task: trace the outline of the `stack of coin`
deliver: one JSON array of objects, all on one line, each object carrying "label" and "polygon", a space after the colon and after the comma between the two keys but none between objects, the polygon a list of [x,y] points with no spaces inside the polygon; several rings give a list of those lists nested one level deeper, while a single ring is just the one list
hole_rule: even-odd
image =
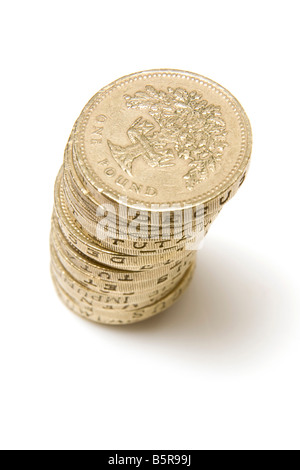
[{"label": "stack of coin", "polygon": [[219,85],[206,78],[191,73],[176,71],[155,70],[131,75],[118,80],[99,91],[85,107],[75,124],[65,150],[64,163],[58,175],[55,187],[55,201],[51,233],[51,272],[57,292],[66,305],[76,313],[99,323],[126,324],[143,320],[165,310],[176,301],[188,285],[194,271],[197,248],[224,204],[230,200],[244,181],[248,169],[251,150],[251,131],[249,122],[241,106],[231,94]]}]

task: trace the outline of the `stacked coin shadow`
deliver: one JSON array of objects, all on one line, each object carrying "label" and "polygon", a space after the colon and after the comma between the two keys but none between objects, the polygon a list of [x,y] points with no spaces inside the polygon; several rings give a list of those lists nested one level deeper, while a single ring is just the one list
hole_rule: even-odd
[{"label": "stacked coin shadow", "polygon": [[[223,188],[208,198],[195,197],[192,203],[186,204],[186,195],[184,191],[179,204],[149,204],[147,199],[138,201],[127,198],[127,189],[124,182],[131,179],[134,159],[144,159],[143,182],[147,171],[146,163],[152,167],[169,171],[168,176],[172,179],[172,172],[176,166],[175,153],[181,164],[188,155],[193,155],[188,144],[186,152],[179,157],[175,144],[166,143],[166,132],[163,143],[159,145],[159,134],[153,144],[153,125],[139,117],[127,131],[132,144],[126,148],[112,144],[109,139],[104,137],[104,121],[109,120],[107,111],[99,112],[87,140],[91,145],[91,154],[98,162],[105,179],[100,184],[93,179],[93,171],[82,156],[81,136],[88,133],[85,124],[98,103],[98,98],[107,92],[102,90],[87,105],[76,122],[66,145],[63,165],[59,172],[55,185],[55,199],[50,238],[51,272],[56,291],[67,307],[81,316],[99,323],[118,325],[134,323],[151,317],[169,308],[181,295],[189,285],[194,271],[198,248],[213,222],[223,207],[234,195],[245,179],[247,163],[236,171],[236,176]],[[208,115],[211,121],[202,132],[198,145],[198,159],[203,157],[202,167],[196,161],[185,183],[185,190],[189,197],[193,191],[195,177],[199,186],[208,176],[195,168],[203,168],[204,162],[213,151],[202,153],[206,138],[210,149],[214,148],[208,132],[219,133],[218,146],[226,134],[223,122],[210,103],[204,102],[202,114],[197,110],[199,121]],[[117,185],[110,189],[105,177],[109,178],[116,167],[120,169],[122,175],[117,177]],[[200,100],[196,92],[191,92],[185,102],[189,112],[196,107],[191,98]],[[165,92],[155,93],[147,86],[152,99],[156,99],[159,105],[165,98]],[[172,93],[172,99],[178,99],[182,106],[182,89],[177,88],[177,94]],[[112,113],[110,127],[120,126],[120,120]],[[181,141],[186,134],[186,124],[182,116],[180,122],[184,130],[180,135]],[[110,91],[118,87],[118,80],[108,87]],[[154,194],[153,188],[147,185],[148,197]],[[147,95],[138,92],[136,96],[145,101]],[[221,123],[213,128],[212,116]],[[150,80],[153,75],[145,72],[143,77]],[[133,182],[131,187],[135,189],[142,187]],[[168,98],[168,114],[170,114],[170,98]],[[207,169],[213,169],[213,159]],[[112,163],[108,166],[108,153]],[[161,88],[165,85],[161,76]],[[168,184],[163,179],[160,184]],[[136,80],[133,74],[132,83]],[[101,152],[103,141],[105,146]]]}]

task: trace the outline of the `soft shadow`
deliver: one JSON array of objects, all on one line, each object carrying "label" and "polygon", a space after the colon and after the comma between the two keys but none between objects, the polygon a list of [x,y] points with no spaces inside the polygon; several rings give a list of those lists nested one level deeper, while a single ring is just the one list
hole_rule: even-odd
[{"label": "soft shadow", "polygon": [[121,328],[117,328],[118,334],[142,343],[146,348],[163,349],[165,353],[184,360],[197,361],[208,358],[220,361],[244,361],[256,359],[266,353],[279,349],[286,339],[291,326],[291,320],[288,315],[290,302],[290,292],[280,274],[271,266],[254,254],[219,240],[213,239],[198,253],[198,264],[192,283],[184,295],[175,305],[165,312],[147,321]]}]

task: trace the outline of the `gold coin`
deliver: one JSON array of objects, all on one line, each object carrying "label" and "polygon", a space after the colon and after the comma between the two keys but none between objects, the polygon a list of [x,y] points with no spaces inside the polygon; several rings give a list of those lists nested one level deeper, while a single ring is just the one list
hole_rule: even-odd
[{"label": "gold coin", "polygon": [[63,191],[61,187],[62,172],[61,170],[56,181],[55,192],[55,209],[57,214],[58,222],[62,231],[69,242],[87,256],[109,266],[117,267],[118,269],[141,270],[145,265],[153,268],[160,267],[167,260],[173,261],[184,258],[186,254],[185,249],[179,249],[175,252],[157,255],[155,251],[152,255],[136,256],[130,256],[107,250],[95,239],[88,235],[78,223],[76,226],[76,222],[68,213],[65,205]]},{"label": "gold coin", "polygon": [[157,302],[170,293],[180,282],[185,275],[181,275],[176,279],[174,279],[168,287],[164,286],[154,291],[145,292],[132,292],[126,295],[114,292],[110,292],[98,293],[89,289],[81,284],[65,272],[62,272],[60,268],[58,267],[57,262],[52,259],[51,270],[52,274],[64,290],[74,298],[81,302],[98,309],[103,309],[108,308],[112,310],[124,310],[133,311]]},{"label": "gold coin", "polygon": [[[118,204],[99,193],[97,202],[85,187],[83,182],[79,178],[77,172],[74,167],[73,160],[72,151],[73,133],[72,133],[65,150],[64,165],[64,172],[65,184],[73,194],[79,207],[84,208],[93,219],[98,220],[97,215],[98,207],[102,208],[103,212],[109,217],[109,213],[106,210],[107,205],[113,209],[113,214],[116,214],[117,220],[121,221],[123,227],[132,222],[138,216],[144,222],[148,222],[152,227],[161,229],[164,226],[166,218],[166,213],[158,210],[154,213],[147,210],[135,212],[131,215],[127,208],[122,207],[122,202]],[[175,229],[182,229],[183,222],[186,228],[197,218],[201,220],[201,216],[209,216],[221,209],[219,205],[215,205],[193,208],[191,213],[187,213],[180,208],[176,211],[170,211],[167,216],[167,221],[171,228],[171,233],[178,231]],[[190,217],[191,223],[185,219],[188,215]]]},{"label": "gold coin", "polygon": [[[219,213],[225,202],[228,202],[234,195],[241,184],[242,180],[228,191],[226,197],[221,197],[215,200],[211,201],[209,205],[203,205],[191,208],[190,211],[183,210],[164,212],[136,211],[133,216],[127,210],[127,208],[122,207],[122,203],[118,204],[111,200],[101,194],[98,195],[98,203],[88,191],[79,177],[74,167],[72,152],[73,130],[66,148],[65,153],[64,175],[66,188],[72,191],[73,197],[71,206],[71,210],[83,215],[84,213],[87,218],[91,217],[96,224],[100,221],[96,214],[99,207],[101,208],[108,221],[115,223],[117,220],[117,235],[121,237],[128,234],[128,229],[137,216],[141,222],[140,233],[145,239],[151,234],[157,234],[160,239],[179,239],[182,233],[187,236],[193,236],[194,232],[202,230],[203,221],[205,226],[205,236],[208,230],[210,221],[213,221]],[[112,216],[107,210],[107,205],[114,210]],[[92,227],[90,233],[94,236],[96,229]]]},{"label": "gold coin", "polygon": [[163,70],[154,70],[135,74],[120,79],[105,87],[94,96],[82,112],[75,127],[73,151],[76,167],[96,201],[99,194],[117,202],[122,197],[127,198],[127,206],[140,206],[151,210],[152,204],[166,204],[178,211],[176,204],[193,207],[219,198],[224,203],[230,196],[231,188],[243,179],[249,163],[252,142],[251,129],[247,116],[238,101],[226,90],[215,82],[198,75],[181,71]]},{"label": "gold coin", "polygon": [[100,275],[96,276],[91,270],[91,264],[88,260],[83,266],[77,266],[72,255],[68,257],[61,248],[57,241],[54,232],[51,235],[51,254],[53,249],[58,259],[66,271],[83,285],[96,292],[105,293],[119,293],[125,295],[137,291],[149,292],[168,285],[168,283],[180,275],[185,273],[190,266],[195,263],[195,257],[190,258],[179,262],[179,264],[173,266],[169,266],[164,271],[160,271],[155,277],[148,275],[146,280],[138,282],[134,280],[134,273],[128,273],[127,277],[122,273],[113,273],[121,279],[111,280],[111,273],[98,269]]},{"label": "gold coin", "polygon": [[58,175],[55,186],[55,199],[50,241],[52,277],[58,294],[69,308],[80,315],[100,323],[123,324],[139,321],[161,312],[172,304],[188,285],[194,270],[196,255],[196,241],[201,241],[224,206],[236,193],[245,179],[248,170],[252,144],[251,128],[247,116],[239,103],[227,90],[207,78],[183,71],[165,70],[151,70],[124,77],[103,88],[86,105],[74,126],[65,149],[63,166]]},{"label": "gold coin", "polygon": [[[182,233],[188,234],[198,230],[197,229],[210,218],[218,214],[219,212],[206,213],[203,208],[203,215],[199,216],[197,220],[193,219],[193,214],[191,214],[192,219],[184,217],[180,217],[181,222],[174,226],[174,219],[171,220],[171,214],[165,214],[161,219],[161,226],[152,225],[150,218],[139,213],[136,214],[135,218],[126,220],[119,217],[117,213],[113,211],[111,214],[103,208],[103,215],[96,215],[96,208],[93,212],[84,205],[76,195],[64,173],[64,179],[63,186],[67,202],[71,212],[75,211],[88,220],[90,224],[97,225],[102,219],[107,220],[114,229],[116,228],[118,232],[128,234],[130,228],[133,222],[137,223],[137,219],[140,226],[139,232],[142,236],[154,234],[160,239],[164,234],[164,239],[171,242],[180,237]],[[93,229],[93,233],[95,233],[97,229]],[[165,238],[167,234],[169,234],[169,238]]]},{"label": "gold coin", "polygon": [[172,261],[168,260],[163,263],[161,267],[154,269],[150,266],[145,266],[139,271],[120,270],[100,263],[86,256],[68,242],[61,230],[56,218],[55,216],[52,221],[53,226],[52,235],[55,241],[55,245],[59,247],[62,251],[64,256],[72,262],[80,270],[89,274],[95,278],[99,278],[108,282],[119,282],[139,284],[149,280],[149,281],[158,279],[160,284],[167,275],[167,281],[172,271],[180,271],[189,265],[192,264],[195,259],[195,251],[188,251],[185,258],[181,260]]},{"label": "gold coin", "polygon": [[51,248],[51,258],[52,268],[58,280],[67,292],[74,296],[85,297],[85,300],[89,300],[92,302],[104,304],[110,303],[117,308],[124,303],[128,309],[130,305],[137,306],[145,303],[145,305],[152,303],[168,293],[185,275],[185,271],[176,272],[173,278],[168,280],[168,282],[162,285],[157,286],[151,290],[145,290],[131,283],[131,291],[128,293],[124,293],[113,291],[98,292],[97,288],[93,289],[89,286],[85,284],[76,276],[71,275],[68,270],[65,269],[52,245]]},{"label": "gold coin", "polygon": [[95,307],[83,304],[66,293],[58,283],[55,277],[53,277],[53,282],[59,296],[66,306],[75,313],[85,318],[98,323],[117,325],[128,324],[138,322],[144,320],[160,313],[172,306],[180,297],[186,289],[191,281],[194,270],[193,266],[178,287],[166,297],[155,304],[143,308],[139,308],[132,312],[125,310],[113,310],[108,307],[107,309],[96,309]]},{"label": "gold coin", "polygon": [[[165,215],[160,214],[160,221],[162,226],[158,227],[148,224],[149,220],[149,216],[141,217],[141,212],[138,219],[142,221],[137,236],[143,240],[150,238],[152,239],[156,238],[163,241],[163,246],[166,247],[166,241],[170,246],[174,245],[176,239],[176,247],[179,241],[185,236],[190,238],[203,230],[203,223],[207,232],[208,226],[218,213],[213,213],[209,214],[205,208],[202,209],[203,217],[199,217],[200,211],[194,211],[191,222],[187,223],[185,219],[186,214],[181,215],[178,219],[182,223],[175,228],[174,221],[171,214],[168,215],[168,222],[165,228],[163,227],[165,218]],[[68,166],[69,143],[66,148],[64,179],[63,185],[67,204],[71,213],[79,220],[81,225],[87,230],[89,234],[97,238],[97,228],[99,224],[100,218],[96,216],[97,209],[95,202],[93,211],[86,205],[86,201],[81,200],[81,197],[76,196],[77,190],[72,190],[73,184],[69,181],[73,178],[67,176],[68,171],[65,166]],[[124,243],[124,239],[128,237],[128,229],[133,220],[123,221],[118,215],[117,209],[111,217],[105,213],[108,222],[111,222],[111,226],[115,229],[113,233],[108,232],[109,238],[114,238],[113,243],[115,243],[115,239],[119,237],[124,250],[121,251],[125,253],[136,254],[135,247],[130,245],[130,241],[128,248]],[[113,248],[108,242],[102,244],[109,249]],[[192,220],[198,216],[200,222],[199,225]],[[160,252],[159,247],[156,243],[153,248]],[[149,249],[148,243],[145,250]],[[84,191],[86,197],[88,191]],[[135,245],[136,240],[132,241]]]},{"label": "gold coin", "polygon": [[129,228],[129,233],[120,233],[115,224],[111,222],[108,227],[104,224],[102,225],[90,219],[83,209],[76,205],[68,188],[64,184],[64,192],[65,202],[70,212],[76,220],[90,236],[100,241],[103,248],[113,251],[117,249],[119,253],[137,256],[150,253],[157,254],[163,254],[184,249],[187,243],[196,243],[196,239],[204,236],[204,223],[197,228],[191,228],[191,232],[185,236],[184,229],[173,238],[170,238],[170,233],[165,232],[165,236],[160,236],[154,232],[155,237],[150,234],[143,234],[140,228],[136,231],[137,238],[133,237]]}]

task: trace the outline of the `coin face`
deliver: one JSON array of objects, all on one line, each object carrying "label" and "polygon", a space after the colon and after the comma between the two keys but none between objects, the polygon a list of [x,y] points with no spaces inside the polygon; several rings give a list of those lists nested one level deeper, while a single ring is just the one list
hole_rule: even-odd
[{"label": "coin face", "polygon": [[169,294],[159,301],[145,307],[141,307],[137,306],[133,311],[128,311],[127,309],[115,310],[108,305],[106,309],[100,309],[85,302],[81,302],[69,293],[67,293],[57,280],[55,276],[53,276],[54,285],[61,300],[74,312],[85,318],[98,323],[117,325],[120,324],[127,324],[141,321],[156,315],[170,307],[173,303],[177,301],[186,289],[191,281],[194,270],[192,266],[183,278],[180,284],[176,289],[171,291]]},{"label": "coin face", "polygon": [[249,121],[239,102],[226,90],[215,82],[198,75],[181,71],[163,70],[155,70],[134,74],[120,79],[99,91],[91,100],[82,112],[75,129],[73,149],[82,177],[95,197],[100,194],[118,202],[120,197],[127,199],[126,205],[151,209],[153,204],[168,205],[168,209],[175,210],[178,205],[193,206],[206,203],[224,194],[243,177],[247,169],[251,152],[251,131]]}]

